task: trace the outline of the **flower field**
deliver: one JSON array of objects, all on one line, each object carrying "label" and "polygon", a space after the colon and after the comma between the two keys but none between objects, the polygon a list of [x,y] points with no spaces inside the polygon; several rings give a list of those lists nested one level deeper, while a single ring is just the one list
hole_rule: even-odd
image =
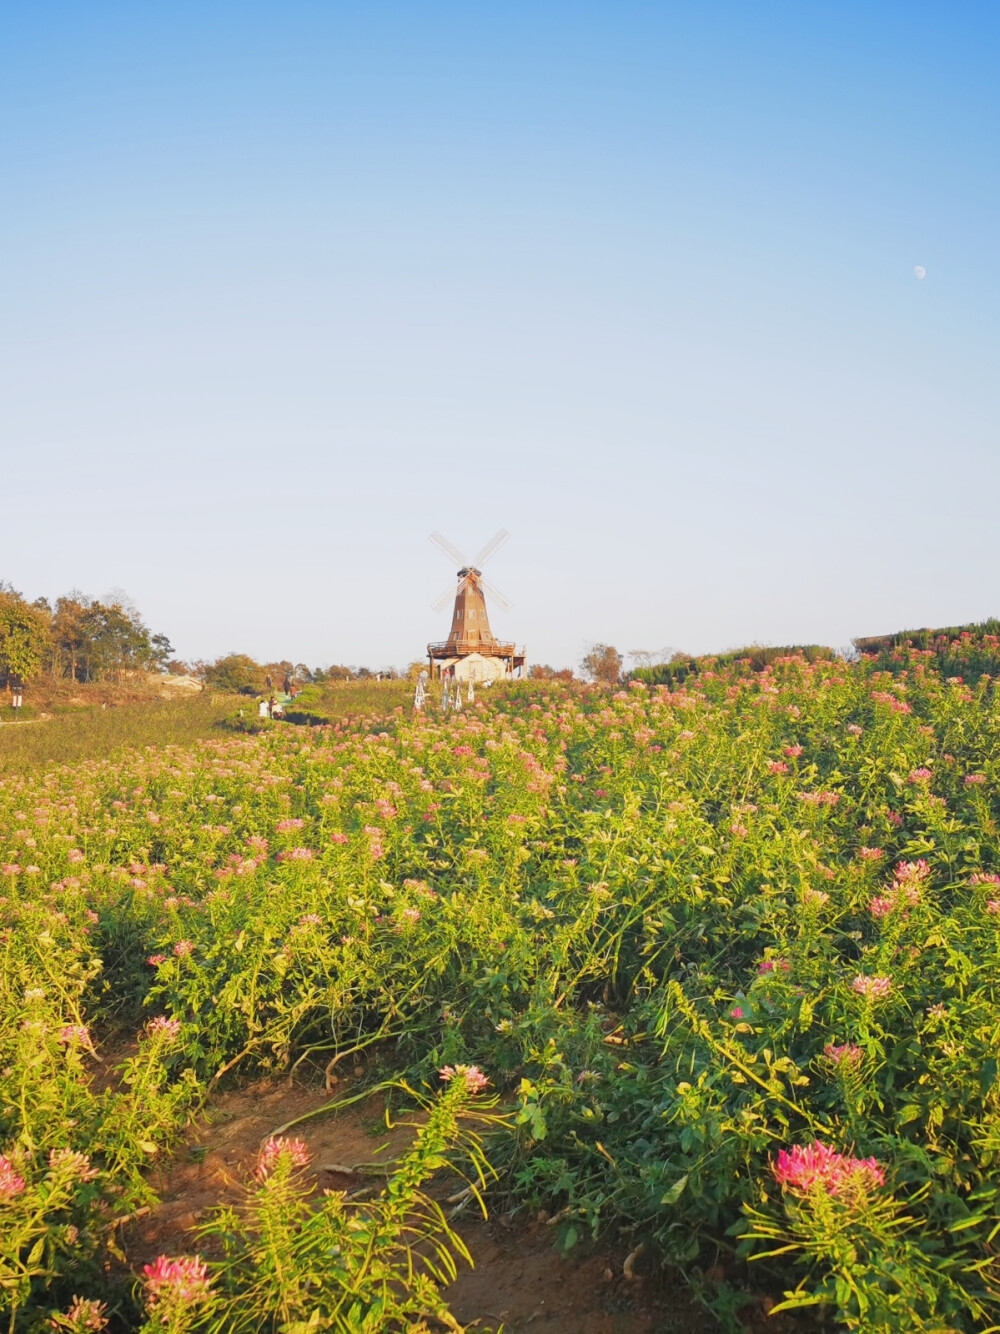
[{"label": "flower field", "polygon": [[[996,1241],[1000,1231],[1000,828],[1000,715],[991,679],[944,678],[924,650],[896,650],[891,662],[779,659],[758,672],[740,661],[669,687],[605,690],[530,682],[443,718],[409,715],[230,736],[2,780],[0,794],[0,1305],[10,1330],[412,1330],[450,1327],[441,1292],[463,1247],[424,1185],[448,1159],[490,1200],[551,1210],[564,1249],[612,1234],[656,1263],[682,1270],[725,1328],[736,1328],[744,1288],[768,1285],[791,1307],[824,1307],[842,1327],[872,1331],[992,1329],[1000,1322]],[[123,1222],[150,1201],[149,1170],[220,1083],[274,1071],[320,1081],[361,1051],[396,1106],[417,1111],[417,1137],[380,1195],[356,1202],[303,1185],[304,1146],[292,1136],[265,1144],[240,1209],[220,1209],[192,1236],[189,1249],[131,1273]],[[123,1030],[141,1034],[120,1070],[108,1070],[102,1038]]]}]

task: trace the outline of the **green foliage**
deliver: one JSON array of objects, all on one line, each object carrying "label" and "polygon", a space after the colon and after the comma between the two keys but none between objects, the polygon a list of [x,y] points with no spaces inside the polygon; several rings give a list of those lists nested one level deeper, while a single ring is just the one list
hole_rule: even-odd
[{"label": "green foliage", "polygon": [[[843,1328],[984,1331],[997,1323],[1000,1130],[997,1010],[1000,999],[1000,713],[993,683],[946,680],[915,652],[893,674],[872,664],[784,654],[755,672],[745,661],[706,666],[676,690],[523,682],[444,718],[384,710],[377,722],[345,707],[330,724],[228,735],[5,782],[0,788],[1,1008],[13,1094],[3,1105],[0,1144],[39,1200],[50,1171],[24,1140],[86,1152],[123,1197],[140,1198],[144,1139],[158,1151],[198,1086],[257,1072],[323,1073],[359,1050],[373,1053],[416,1087],[442,1067],[477,1062],[511,1103],[513,1124],[489,1149],[507,1199],[557,1213],[553,1234],[566,1249],[591,1236],[623,1235],[669,1264],[704,1273],[724,1247],[785,1288],[792,1306],[825,1306]],[[226,1260],[194,1321],[324,1328],[350,1288],[359,1329],[381,1317],[379,1293],[437,1315],[436,1293],[414,1287],[388,1192],[375,1205],[305,1208],[292,1172],[279,1218],[253,1192],[243,1213],[213,1220]],[[141,1002],[179,1024],[177,1046],[150,1059],[112,1128],[91,1103],[87,1051],[58,1042],[60,1027],[123,1015]],[[60,1199],[19,1249],[29,1310],[41,1309],[54,1274],[99,1275],[105,1234],[89,1225],[80,1255],[65,1249],[64,1212],[90,1208]],[[864,1192],[798,1191],[777,1171],[779,1152],[819,1142],[878,1165]],[[337,1228],[375,1237],[398,1279],[371,1267]],[[48,966],[38,1036],[25,1039],[26,993]],[[321,1249],[344,1262],[318,1274]],[[734,1298],[702,1287],[721,1312]],[[397,686],[369,684],[385,702]]]},{"label": "green foliage", "polygon": [[254,695],[264,690],[265,669],[257,662],[245,654],[231,653],[217,660],[205,668],[204,675],[205,684],[213,689],[234,693]]},{"label": "green foliage", "polygon": [[29,605],[16,592],[0,590],[0,673],[5,683],[9,680],[22,682],[35,675],[43,663],[48,646],[49,632],[49,617],[43,609]]},{"label": "green foliage", "polygon": [[896,675],[910,671],[916,663],[931,664],[942,676],[974,681],[985,675],[994,676],[1000,673],[1000,622],[992,619],[980,624],[936,630],[908,631],[888,636],[854,640],[855,648],[870,658],[874,669],[888,671]]},{"label": "green foliage", "polygon": [[832,649],[819,645],[771,646],[753,645],[718,655],[696,657],[674,656],[670,662],[633,669],[629,678],[650,686],[665,685],[672,687],[682,685],[688,678],[702,673],[722,670],[759,672],[784,658],[800,657],[809,663],[834,660],[837,656]]},{"label": "green foliage", "polygon": [[[232,708],[232,698],[204,692],[193,697],[104,708],[77,708],[36,724],[3,725],[0,729],[0,775],[24,774],[53,767],[102,760],[151,745],[185,745],[212,734],[219,722]],[[30,718],[30,711],[26,706],[22,712]]]}]

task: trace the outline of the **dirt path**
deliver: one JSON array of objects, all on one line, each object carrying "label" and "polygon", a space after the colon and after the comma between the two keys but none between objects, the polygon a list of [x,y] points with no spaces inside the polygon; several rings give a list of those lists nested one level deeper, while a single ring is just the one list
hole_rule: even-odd
[{"label": "dirt path", "polygon": [[[455,1222],[473,1257],[474,1268],[464,1267],[445,1295],[458,1321],[481,1334],[502,1329],[507,1334],[706,1334],[720,1327],[681,1287],[666,1289],[640,1274],[630,1281],[623,1274],[624,1251],[617,1247],[562,1257],[544,1216],[531,1220],[501,1214],[487,1220],[472,1216]],[[190,1232],[213,1206],[236,1200],[264,1138],[290,1120],[329,1103],[322,1091],[266,1081],[221,1095],[176,1153],[162,1164],[153,1181],[162,1203],[126,1228],[123,1240],[130,1265],[135,1271],[161,1253],[180,1254],[195,1248]],[[372,1177],[344,1169],[373,1162],[391,1162],[404,1150],[412,1132],[405,1127],[386,1128],[382,1105],[376,1099],[306,1121],[289,1132],[307,1142],[319,1187],[351,1191],[371,1181]],[[805,1327],[767,1319],[760,1305],[744,1312],[745,1329],[785,1334]],[[453,1178],[432,1184],[429,1193],[444,1199],[462,1183]]]}]

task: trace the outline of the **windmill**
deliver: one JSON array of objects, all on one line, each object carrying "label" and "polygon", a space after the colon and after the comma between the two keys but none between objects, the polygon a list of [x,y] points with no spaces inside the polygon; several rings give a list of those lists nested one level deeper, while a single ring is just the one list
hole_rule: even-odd
[{"label": "windmill", "polygon": [[454,597],[452,625],[447,640],[427,645],[431,676],[446,672],[459,680],[491,681],[521,670],[525,661],[524,649],[495,638],[490,627],[485,598],[487,594],[504,610],[509,610],[511,605],[501,593],[483,577],[481,568],[508,538],[510,533],[501,528],[471,562],[439,532],[432,533],[429,538],[446,556],[458,565],[456,588],[449,586],[432,605],[435,611],[441,611],[450,599]]}]

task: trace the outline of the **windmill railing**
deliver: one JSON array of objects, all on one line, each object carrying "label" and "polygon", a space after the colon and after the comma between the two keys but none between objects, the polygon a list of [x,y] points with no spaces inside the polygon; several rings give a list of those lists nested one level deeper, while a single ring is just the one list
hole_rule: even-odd
[{"label": "windmill railing", "polygon": [[479,653],[486,657],[514,658],[523,655],[523,648],[519,650],[515,643],[496,641],[488,645],[460,640],[456,641],[448,640],[428,644],[427,649],[429,657],[440,658]]}]

